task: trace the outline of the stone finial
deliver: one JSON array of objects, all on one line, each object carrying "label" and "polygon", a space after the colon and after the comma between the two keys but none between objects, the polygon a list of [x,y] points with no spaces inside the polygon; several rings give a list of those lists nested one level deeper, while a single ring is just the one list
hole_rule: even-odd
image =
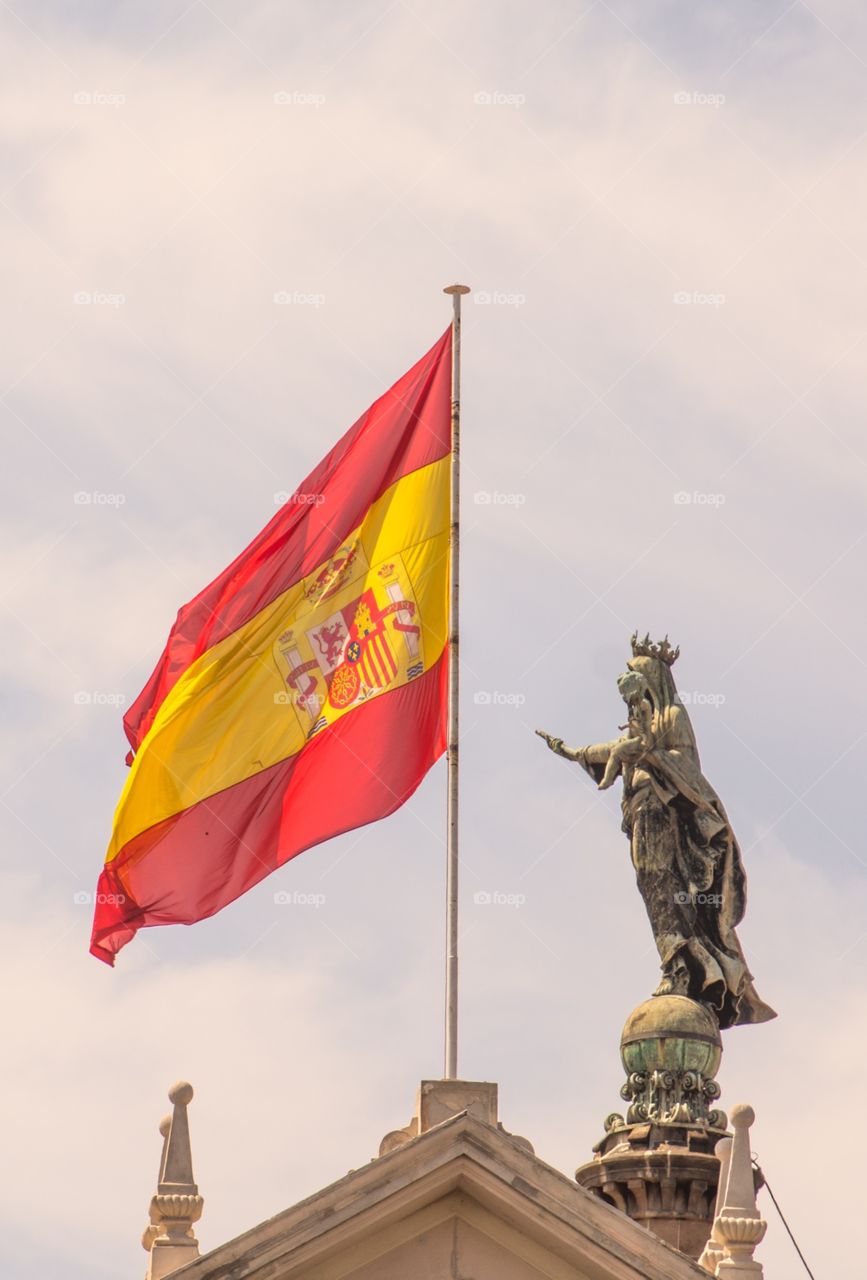
[{"label": "stone finial", "polygon": [[761,1217],[757,1207],[750,1146],[750,1129],[756,1117],[751,1106],[738,1105],[732,1109],[731,1120],[734,1131],[725,1179],[721,1179],[716,1213],[709,1250],[720,1250],[723,1256],[710,1259],[715,1265],[713,1273],[721,1280],[761,1280],[763,1268],[753,1257],[755,1249],[765,1235],[767,1224]]},{"label": "stone finial", "polygon": [[[155,1198],[151,1201],[149,1223],[142,1236],[142,1244],[145,1250],[150,1252],[153,1242],[160,1233],[160,1218],[155,1216]],[[171,1128],[172,1116],[165,1116],[160,1122],[159,1131],[163,1139],[162,1154],[160,1162],[160,1172],[164,1166],[168,1136]]]},{"label": "stone finial", "polygon": [[710,1236],[697,1263],[712,1275],[716,1275],[717,1266],[726,1255],[723,1244],[717,1233],[716,1221],[723,1199],[723,1193],[727,1182],[731,1157],[732,1139],[728,1137],[717,1141],[715,1148],[715,1154],[720,1162],[718,1188],[718,1192],[712,1218],[713,1225]]},{"label": "stone finial", "polygon": [[168,1097],[174,1107],[171,1116],[165,1117],[160,1125],[163,1144],[157,1192],[151,1201],[149,1224],[142,1237],[143,1246],[149,1253],[149,1262],[145,1280],[161,1280],[198,1256],[198,1243],[192,1226],[201,1216],[203,1203],[193,1176],[187,1108],[193,1096],[193,1087],[182,1080],[171,1087]]}]

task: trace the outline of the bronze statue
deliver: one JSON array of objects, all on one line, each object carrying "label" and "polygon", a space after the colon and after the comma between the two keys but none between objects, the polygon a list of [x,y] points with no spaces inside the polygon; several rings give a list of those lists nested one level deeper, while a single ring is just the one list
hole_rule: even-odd
[{"label": "bronze statue", "polygon": [[632,658],[616,683],[628,709],[624,735],[614,741],[575,748],[564,747],[563,740],[537,730],[555,753],[580,764],[603,790],[623,777],[623,829],[630,839],[632,860],[661,961],[662,979],[654,995],[683,995],[706,1004],[722,1027],[767,1021],[777,1015],[758,997],[735,931],[746,910],[746,881],[740,851],[721,801],[703,775],[691,722],[678,696],[671,669],[680,652],[665,640],[659,644],[632,636]]}]

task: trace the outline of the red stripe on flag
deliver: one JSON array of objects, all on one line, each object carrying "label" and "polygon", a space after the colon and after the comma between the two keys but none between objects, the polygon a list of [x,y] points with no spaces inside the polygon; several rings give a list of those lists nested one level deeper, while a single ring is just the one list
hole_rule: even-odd
[{"label": "red stripe on flag", "polygon": [[371,700],[317,734],[302,752],[160,823],[132,841],[103,871],[98,886],[91,953],[108,963],[141,927],[171,923],[190,923],[211,916],[300,852],[329,838],[392,814],[412,793],[446,746],[447,648],[434,666],[418,679]]},{"label": "red stripe on flag", "polygon": [[165,696],[185,670],[206,650],[226,638],[287,589],[333,555],[376,500],[397,480],[446,455],[450,449],[450,371],[451,327],[431,350],[365,412],[295,492],[306,500],[295,504],[290,500],[224,572],[179,611],[162,656],[141,693],[124,716],[124,727],[134,750],[141,744]]}]

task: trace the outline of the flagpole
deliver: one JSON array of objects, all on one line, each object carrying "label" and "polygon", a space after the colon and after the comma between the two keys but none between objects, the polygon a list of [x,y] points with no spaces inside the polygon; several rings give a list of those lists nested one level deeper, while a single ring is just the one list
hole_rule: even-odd
[{"label": "flagpole", "polygon": [[451,517],[449,539],[450,563],[450,595],[448,649],[447,834],[446,920],[447,932],[445,1047],[444,1079],[457,1079],[458,1009],[458,911],[459,833],[458,823],[459,797],[458,741],[459,737],[459,616],[460,488],[460,401],[461,297],[471,291],[467,285],[454,284],[443,289],[453,300],[451,376],[451,446],[450,501]]}]

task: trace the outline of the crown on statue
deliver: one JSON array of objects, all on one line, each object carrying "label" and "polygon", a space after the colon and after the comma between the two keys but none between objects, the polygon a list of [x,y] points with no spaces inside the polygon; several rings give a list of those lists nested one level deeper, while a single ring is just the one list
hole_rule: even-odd
[{"label": "crown on statue", "polygon": [[643,639],[639,639],[637,630],[631,637],[632,652],[634,657],[644,656],[657,659],[670,666],[676,661],[680,653],[679,647],[671,647],[667,634],[662,642],[653,642],[648,632]]}]

